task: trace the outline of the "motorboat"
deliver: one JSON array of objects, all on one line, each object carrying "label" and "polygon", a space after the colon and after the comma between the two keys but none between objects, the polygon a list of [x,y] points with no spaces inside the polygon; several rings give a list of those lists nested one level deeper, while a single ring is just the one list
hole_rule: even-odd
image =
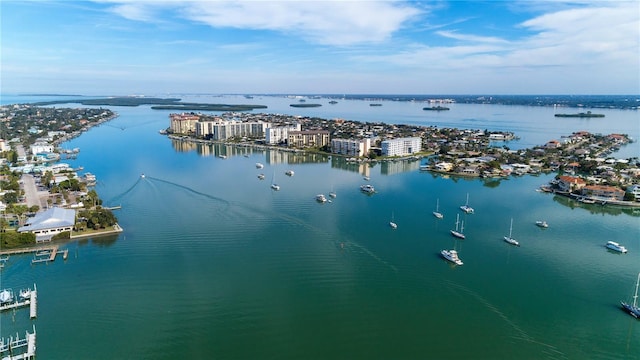
[{"label": "motorboat", "polygon": [[272,185],[271,183],[271,188],[276,191],[279,191],[280,190],[280,186],[277,184],[273,183]]},{"label": "motorboat", "polygon": [[14,298],[13,291],[9,289],[5,289],[1,291],[0,292],[0,304],[5,304],[13,302]]},{"label": "motorboat", "polygon": [[327,202],[327,200],[324,194],[319,194],[315,196],[316,201],[317,201],[321,203]]},{"label": "motorboat", "polygon": [[265,175],[261,173],[260,175],[259,173],[258,177],[257,175],[258,179],[263,180],[265,179]]},{"label": "motorboat", "polygon": [[294,171],[293,170],[289,170],[284,173],[289,176],[293,176],[294,175]]},{"label": "motorboat", "polygon": [[621,301],[621,305],[624,310],[637,319],[640,319],[640,307],[637,306],[638,290],[638,288],[640,284],[640,273],[639,273],[635,288],[635,291],[632,304],[627,303],[623,301]]},{"label": "motorboat", "polygon": [[627,249],[623,246],[616,242],[612,241],[608,241],[606,245],[606,246],[608,249],[622,253],[627,253]]},{"label": "motorboat", "polygon": [[457,265],[463,265],[463,263],[458,256],[458,254],[456,250],[442,250],[440,254],[444,258],[449,261]]},{"label": "motorboat", "polygon": [[255,164],[255,165],[257,169],[261,169],[265,166],[263,164],[258,162],[258,163]]},{"label": "motorboat", "polygon": [[365,184],[360,186],[360,190],[365,193],[370,194],[374,193],[375,192],[375,188],[371,185],[369,184]]},{"label": "motorboat", "polygon": [[31,294],[32,290],[30,289],[21,289],[19,293],[19,298],[22,300],[26,300],[31,298]]},{"label": "motorboat", "polygon": [[547,222],[545,221],[536,221],[536,225],[542,228],[547,228],[548,226]]}]

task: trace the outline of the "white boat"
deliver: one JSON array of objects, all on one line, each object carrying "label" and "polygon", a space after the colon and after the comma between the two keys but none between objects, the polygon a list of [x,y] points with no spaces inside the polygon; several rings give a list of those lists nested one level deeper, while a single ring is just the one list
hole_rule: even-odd
[{"label": "white boat", "polygon": [[289,170],[284,173],[289,176],[293,176],[294,175],[294,171],[293,170]]},{"label": "white boat", "polygon": [[456,220],[455,226],[455,230],[450,230],[451,234],[455,237],[462,239],[465,239],[465,235],[463,233],[464,224],[462,222],[460,230],[458,230],[458,227],[460,223],[459,220],[459,215],[458,213]]},{"label": "white boat", "polygon": [[145,174],[143,172],[140,177],[143,178],[145,178]]},{"label": "white boat", "polygon": [[616,242],[612,241],[608,241],[606,245],[606,246],[608,249],[622,253],[627,253],[627,249],[623,246]]},{"label": "white boat", "polygon": [[393,214],[392,212],[391,221],[390,220],[389,224],[392,229],[397,229],[397,223],[395,223]]},{"label": "white boat", "polygon": [[542,228],[547,228],[548,226],[547,222],[545,221],[536,221],[536,225]]},{"label": "white boat", "polygon": [[519,246],[519,242],[512,237],[512,231],[513,219],[511,219],[509,234],[508,236],[504,236],[504,241],[510,244],[517,246]]},{"label": "white boat", "polygon": [[261,169],[265,166],[263,164],[258,162],[258,163],[255,164],[255,165],[257,169]]},{"label": "white boat", "polygon": [[364,184],[366,185],[361,185],[360,188],[361,191],[367,193],[367,194],[371,194],[375,192],[375,188],[372,185],[368,184]]},{"label": "white boat", "polygon": [[323,203],[327,201],[327,200],[324,194],[317,194],[315,198],[317,202]]},{"label": "white boat", "polygon": [[439,212],[439,199],[437,199],[436,209],[433,213],[434,216],[439,219],[443,219],[443,214]]},{"label": "white boat", "polygon": [[222,155],[217,156],[222,159],[226,159],[227,157],[228,156],[224,155],[220,154]]},{"label": "white boat", "polygon": [[258,177],[257,175],[258,179],[263,180],[265,179],[265,175],[261,173],[260,175],[259,173]]},{"label": "white boat", "polygon": [[272,178],[272,181],[271,188],[276,191],[279,191],[280,190],[280,186],[279,185],[275,183],[275,171]]},{"label": "white boat", "polygon": [[458,256],[457,251],[455,250],[442,250],[441,252],[441,256],[447,260],[457,265],[463,265],[463,263]]},{"label": "white boat", "polygon": [[336,198],[337,196],[337,195],[334,191],[330,191],[332,192],[329,192],[329,196],[332,198]]},{"label": "white boat", "polygon": [[635,292],[633,298],[633,303],[629,304],[623,301],[621,301],[621,305],[624,310],[637,319],[640,319],[640,307],[637,306],[638,290],[640,283],[640,273],[639,273],[635,288]]},{"label": "white boat", "polygon": [[31,289],[21,289],[19,293],[19,298],[22,300],[26,300],[31,298]]},{"label": "white boat", "polygon": [[370,179],[370,177],[366,176],[365,176],[362,178],[366,181],[369,181]]},{"label": "white boat", "polygon": [[9,289],[5,289],[0,292],[0,304],[4,304],[13,302],[14,298],[13,291]]},{"label": "white boat", "polygon": [[472,214],[474,213],[474,209],[468,205],[469,203],[469,194],[467,193],[466,201],[465,205],[460,206],[460,209],[466,213],[468,214]]}]

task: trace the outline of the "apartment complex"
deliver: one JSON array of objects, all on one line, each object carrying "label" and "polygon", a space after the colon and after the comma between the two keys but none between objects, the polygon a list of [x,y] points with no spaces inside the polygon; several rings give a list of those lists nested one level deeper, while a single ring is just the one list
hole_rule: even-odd
[{"label": "apartment complex", "polygon": [[209,138],[213,140],[226,140],[235,137],[252,137],[263,138],[265,135],[265,130],[271,125],[268,123],[259,121],[253,122],[214,120],[216,121],[199,121],[195,123],[195,133],[196,137]]},{"label": "apartment complex", "polygon": [[331,139],[331,151],[332,153],[350,156],[354,156],[358,157],[367,155],[371,147],[371,139],[367,138],[362,139]]},{"label": "apartment complex", "polygon": [[270,127],[266,129],[265,136],[265,142],[268,144],[273,145],[281,143],[288,140],[288,135],[290,131],[301,131],[301,124],[294,124],[296,125],[280,126]]},{"label": "apartment complex", "polygon": [[382,141],[381,145],[382,155],[387,156],[402,156],[417,153],[421,151],[421,137],[412,137],[408,138],[391,139]]},{"label": "apartment complex", "polygon": [[288,131],[288,146],[291,147],[303,148],[304,147],[314,147],[319,148],[325,146],[329,144],[329,131],[325,130],[308,130],[304,131]]}]

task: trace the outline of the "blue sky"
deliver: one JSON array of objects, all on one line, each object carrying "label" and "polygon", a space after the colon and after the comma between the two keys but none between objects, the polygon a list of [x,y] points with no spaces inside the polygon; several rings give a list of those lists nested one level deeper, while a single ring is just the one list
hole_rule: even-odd
[{"label": "blue sky", "polygon": [[57,1],[2,0],[0,4],[1,18],[1,93],[65,93],[95,95],[165,94],[172,93],[388,94],[640,94],[640,2],[636,1],[346,1],[149,1],[142,0]]}]

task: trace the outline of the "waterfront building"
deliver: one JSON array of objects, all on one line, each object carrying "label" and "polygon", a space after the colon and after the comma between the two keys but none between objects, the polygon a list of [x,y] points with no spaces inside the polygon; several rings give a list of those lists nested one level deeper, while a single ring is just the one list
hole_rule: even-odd
[{"label": "waterfront building", "polygon": [[288,138],[287,142],[289,147],[294,147],[298,148],[311,147],[320,148],[324,146],[329,145],[329,131],[325,130],[307,130],[303,131],[288,131]]},{"label": "waterfront building", "polygon": [[297,124],[282,126],[275,126],[266,128],[265,133],[265,141],[267,144],[274,145],[288,140],[288,135],[290,131],[301,131],[301,126],[299,123]]},{"label": "waterfront building", "polygon": [[421,151],[421,137],[410,137],[408,138],[389,139],[382,141],[381,146],[382,151],[382,155],[387,156],[402,156],[417,153]]},{"label": "waterfront building", "polygon": [[30,232],[36,234],[36,242],[50,241],[53,236],[64,231],[72,231],[75,221],[76,210],[70,209],[66,209],[58,207],[53,207],[45,211],[37,214],[33,217],[28,219],[26,223],[18,229],[18,232]]},{"label": "waterfront building", "polygon": [[233,120],[229,121],[223,120],[216,120],[212,121],[200,121],[195,124],[195,132],[197,137],[201,137],[208,138],[212,140],[227,140],[236,137],[243,137],[264,138],[266,129],[271,125],[270,123],[259,121],[246,122]]},{"label": "waterfront building", "polygon": [[613,199],[619,201],[624,200],[624,191],[616,187],[609,186],[603,185],[587,185],[582,188],[582,195],[593,197],[602,198]]},{"label": "waterfront building", "polygon": [[371,138],[366,138],[362,139],[331,139],[331,152],[336,154],[359,157],[368,154],[371,147]]},{"label": "waterfront building", "polygon": [[586,181],[580,177],[568,176],[560,176],[558,180],[558,186],[561,191],[568,192],[581,189],[586,186]]},{"label": "waterfront building", "polygon": [[31,154],[35,155],[39,153],[53,153],[54,151],[54,146],[50,144],[47,142],[42,141],[38,141],[31,145],[30,144],[30,148]]},{"label": "waterfront building", "polygon": [[636,201],[640,201],[640,185],[636,184],[627,187],[626,192],[634,195]]},{"label": "waterfront building", "polygon": [[200,116],[195,114],[187,113],[183,113],[179,114],[170,114],[170,128],[171,132],[181,134],[195,134],[195,129],[196,123],[200,120]]}]

